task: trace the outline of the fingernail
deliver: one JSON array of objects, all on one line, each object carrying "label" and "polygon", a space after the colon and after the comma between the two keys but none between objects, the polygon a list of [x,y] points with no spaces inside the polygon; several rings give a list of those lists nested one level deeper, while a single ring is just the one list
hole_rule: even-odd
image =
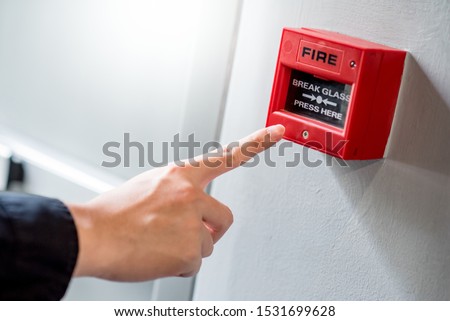
[{"label": "fingernail", "polygon": [[285,127],[283,125],[277,124],[279,125],[274,125],[267,128],[267,130],[270,136],[271,141],[276,142],[280,140],[283,136],[285,131]]}]

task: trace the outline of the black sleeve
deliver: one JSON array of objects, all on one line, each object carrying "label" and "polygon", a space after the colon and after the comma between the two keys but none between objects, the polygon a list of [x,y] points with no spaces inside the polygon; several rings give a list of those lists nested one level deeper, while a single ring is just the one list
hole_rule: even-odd
[{"label": "black sleeve", "polygon": [[78,255],[78,241],[76,228],[72,217],[66,206],[59,200],[37,196],[12,193],[0,193],[0,300],[58,300],[63,297],[70,281]]}]

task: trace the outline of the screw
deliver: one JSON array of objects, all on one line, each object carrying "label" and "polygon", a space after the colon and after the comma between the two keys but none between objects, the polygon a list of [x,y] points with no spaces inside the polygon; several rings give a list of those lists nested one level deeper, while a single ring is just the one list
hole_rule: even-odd
[{"label": "screw", "polygon": [[353,68],[357,67],[356,66],[356,62],[355,61],[351,61],[350,63],[350,67]]},{"label": "screw", "polygon": [[306,139],[309,137],[309,132],[306,130],[302,132],[302,136],[305,140]]}]

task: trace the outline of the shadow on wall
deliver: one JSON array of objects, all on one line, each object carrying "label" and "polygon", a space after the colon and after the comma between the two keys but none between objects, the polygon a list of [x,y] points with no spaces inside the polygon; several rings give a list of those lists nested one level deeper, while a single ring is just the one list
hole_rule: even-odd
[{"label": "shadow on wall", "polygon": [[449,176],[450,172],[450,106],[442,99],[429,79],[412,56],[408,55],[397,109],[392,132],[391,142],[387,158]]},{"label": "shadow on wall", "polygon": [[336,166],[332,169],[341,187],[354,207],[354,212],[348,233],[356,231],[370,240],[371,248],[366,250],[373,252],[380,264],[375,267],[377,274],[389,280],[385,287],[394,288],[399,297],[387,297],[382,293],[377,294],[380,299],[450,300],[450,294],[450,109],[413,57],[409,56],[406,63],[402,86],[391,136],[391,140],[386,159],[371,161],[352,161],[347,168]]}]

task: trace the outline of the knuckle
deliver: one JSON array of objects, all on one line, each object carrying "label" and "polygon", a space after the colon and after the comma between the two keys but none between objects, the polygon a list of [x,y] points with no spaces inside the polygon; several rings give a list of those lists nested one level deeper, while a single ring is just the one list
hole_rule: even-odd
[{"label": "knuckle", "polygon": [[232,225],[234,221],[234,216],[231,210],[228,206],[225,206],[227,210],[225,217],[225,221],[227,226],[228,227]]},{"label": "knuckle", "polygon": [[174,165],[169,165],[162,169],[160,177],[160,180],[165,181],[171,181],[180,180],[183,176],[183,174],[182,174],[185,169],[182,167]]},{"label": "knuckle", "polygon": [[201,260],[195,265],[194,265],[186,272],[180,274],[181,277],[191,277],[196,275],[199,271],[201,267],[202,262]]},{"label": "knuckle", "polygon": [[233,223],[234,222],[234,218],[233,214],[231,210],[228,206],[221,203],[220,204],[222,208],[220,212],[221,214],[221,224],[224,229],[228,229]]},{"label": "knuckle", "polygon": [[178,172],[178,170],[176,166],[167,166],[165,167],[160,169],[159,176],[159,181],[163,182],[168,181]]},{"label": "knuckle", "polygon": [[174,274],[182,276],[191,276],[198,272],[201,264],[202,258],[202,251],[198,241],[191,242],[192,240],[185,239],[181,246],[178,247],[177,256],[177,265],[176,263],[177,268]]},{"label": "knuckle", "polygon": [[190,204],[198,202],[200,198],[200,194],[197,187],[195,187],[192,183],[185,181],[179,185],[176,192],[179,202],[183,204]]},{"label": "knuckle", "polygon": [[166,166],[165,170],[165,174],[168,175],[172,175],[180,173],[183,168],[183,167],[172,164],[167,166]]},{"label": "knuckle", "polygon": [[241,156],[240,149],[236,148],[231,151],[231,157],[232,165],[235,166],[239,165],[241,162]]},{"label": "knuckle", "polygon": [[235,148],[236,149],[231,150],[230,153],[229,158],[231,162],[232,163],[228,164],[226,165],[230,165],[233,167],[240,165],[241,161],[241,155],[240,150]]},{"label": "knuckle", "polygon": [[241,161],[241,151],[242,145],[237,145],[231,144],[225,147],[223,154],[225,160],[225,164],[227,167],[232,166],[237,166]]},{"label": "knuckle", "polygon": [[214,247],[212,243],[211,246],[210,244],[204,252],[203,255],[204,258],[211,256],[214,250]]},{"label": "knuckle", "polygon": [[180,205],[186,205],[197,202],[201,196],[200,189],[193,182],[186,178],[182,172],[184,169],[180,167],[174,166],[168,166],[164,171],[161,176],[157,179],[156,188],[160,188],[168,193],[170,190],[171,198],[176,203]]},{"label": "knuckle", "polygon": [[192,268],[200,264],[198,263],[201,262],[202,256],[199,250],[194,250],[190,249],[192,250],[186,250],[182,255],[182,259],[185,264],[186,267],[190,270],[192,270]]},{"label": "knuckle", "polygon": [[192,271],[192,275],[196,275],[199,271],[201,267],[202,263],[202,260],[201,259],[193,266]]},{"label": "knuckle", "polygon": [[[248,141],[255,142],[259,143],[262,139],[263,138],[259,135],[257,134],[253,134],[250,136],[250,140]],[[265,135],[269,134],[268,133],[267,128],[265,131]]]}]

